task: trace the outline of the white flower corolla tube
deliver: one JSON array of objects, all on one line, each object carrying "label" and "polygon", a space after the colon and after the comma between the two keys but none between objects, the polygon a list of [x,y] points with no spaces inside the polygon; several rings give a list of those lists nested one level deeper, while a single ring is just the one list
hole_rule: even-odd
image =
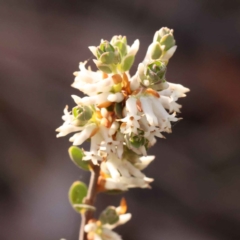
[{"label": "white flower corolla tube", "polygon": [[[89,183],[97,185],[89,187],[88,198],[80,197],[76,199],[83,199],[81,203],[77,202],[74,206],[90,206],[92,189],[96,191],[93,195],[102,192],[116,193],[127,191],[132,188],[149,188],[153,179],[146,176],[142,171],[157,157],[148,155],[149,148],[164,138],[166,133],[172,133],[172,123],[180,120],[179,114],[182,106],[177,102],[179,98],[185,97],[189,89],[180,84],[167,82],[167,67],[170,60],[177,48],[172,29],[165,27],[157,31],[154,36],[153,41],[148,48],[145,59],[139,63],[137,71],[131,76],[129,71],[134,63],[140,44],[138,39],[129,47],[126,36],[114,36],[111,41],[101,40],[100,45],[88,47],[96,59],[93,60],[98,70],[94,71],[87,65],[88,61],[79,63],[79,71],[74,73],[75,77],[72,86],[82,92],[85,96],[72,95],[75,104],[72,109],[64,108],[63,124],[56,129],[58,138],[71,134],[69,139],[73,146],[71,158],[77,166],[96,174],[96,180]],[[122,240],[120,236],[111,229],[126,222],[131,218],[131,214],[125,214],[126,206],[122,202],[119,208],[109,207],[100,215],[99,220],[92,218],[86,222],[84,229],[88,236],[88,240]],[[75,146],[80,146],[86,141],[90,142],[90,149],[80,149]],[[86,192],[86,186],[82,186]]]},{"label": "white flower corolla tube", "polygon": [[170,97],[173,101],[177,101],[179,98],[186,97],[186,96],[185,92],[186,93],[190,91],[189,89],[185,87],[180,84],[169,83],[168,81],[169,86],[168,88],[164,90],[159,92],[159,94],[165,96]]},{"label": "white flower corolla tube", "polygon": [[127,159],[126,155],[123,159],[119,159],[115,154],[109,154],[107,160],[107,161],[101,163],[101,170],[105,175],[103,184],[105,184],[103,187],[109,190],[118,190],[120,185],[121,191],[125,191],[130,188],[140,187],[141,188],[150,188],[149,184],[154,180],[146,177],[141,171],[143,169],[153,160],[153,156],[149,156],[142,159],[138,157],[134,160],[137,163],[131,163],[133,160],[131,154],[129,157],[132,159]]}]

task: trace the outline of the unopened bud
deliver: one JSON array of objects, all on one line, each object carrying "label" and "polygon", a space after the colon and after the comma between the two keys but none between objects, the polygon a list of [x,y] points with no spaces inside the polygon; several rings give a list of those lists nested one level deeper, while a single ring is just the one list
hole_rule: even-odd
[{"label": "unopened bud", "polygon": [[165,27],[163,28],[162,28],[154,34],[153,42],[151,45],[149,49],[149,52],[151,59],[155,60],[159,59],[159,60],[167,62],[172,56],[174,53],[176,49],[176,42],[173,35],[173,30]]},{"label": "unopened bud", "polygon": [[151,82],[149,83],[153,84],[160,81],[165,81],[166,66],[163,62],[157,61],[156,61],[152,63],[148,65],[147,64],[147,69],[146,73],[147,79]]},{"label": "unopened bud", "polygon": [[107,207],[101,214],[99,218],[99,219],[102,223],[103,224],[114,224],[119,221],[119,217],[116,211],[116,209],[117,208],[109,206],[111,207]]},{"label": "unopened bud", "polygon": [[132,133],[129,138],[129,141],[132,146],[136,148],[138,148],[142,146],[146,146],[148,145],[148,141],[144,136],[144,132],[141,130],[139,130],[138,133],[138,135],[136,135]]},{"label": "unopened bud", "polygon": [[88,106],[77,106],[73,108],[72,111],[74,117],[77,121],[76,120],[77,125],[82,126],[83,126],[92,118],[93,112],[92,108]]},{"label": "unopened bud", "polygon": [[127,40],[125,36],[121,37],[123,36],[114,36],[111,41],[111,44],[115,47],[117,47],[122,57],[126,55],[127,53]]},{"label": "unopened bud", "polygon": [[121,61],[120,56],[118,50],[113,47],[108,41],[103,41],[97,49],[97,52],[96,50],[98,60],[104,64],[117,64]]},{"label": "unopened bud", "polygon": [[138,75],[141,81],[142,85],[149,88],[149,87],[155,90],[159,91],[165,89],[168,85],[166,82],[165,76],[167,68],[165,63],[160,61],[155,61],[145,66],[141,65],[138,69]]},{"label": "unopened bud", "polygon": [[156,42],[160,42],[161,38],[166,35],[168,34],[172,34],[173,36],[173,30],[166,27],[162,27],[160,30],[155,33],[153,40],[153,42],[158,41]]}]

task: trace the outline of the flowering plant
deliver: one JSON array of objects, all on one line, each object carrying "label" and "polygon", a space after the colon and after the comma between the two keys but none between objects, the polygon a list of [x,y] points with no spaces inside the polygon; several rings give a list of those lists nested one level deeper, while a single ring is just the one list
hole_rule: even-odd
[{"label": "flowering plant", "polygon": [[[167,64],[177,48],[172,30],[165,27],[155,33],[153,43],[149,46],[145,59],[139,64],[136,74],[130,77],[129,71],[133,64],[139,47],[139,40],[135,41],[131,47],[127,45],[127,37],[115,36],[109,42],[103,39],[98,47],[88,47],[96,58],[92,61],[97,65],[98,71],[93,71],[87,66],[87,62],[80,63],[80,71],[74,73],[75,79],[72,86],[88,96],[82,97],[71,95],[76,105],[70,112],[67,105],[63,116],[64,124],[57,129],[57,138],[73,133],[69,140],[74,144],[69,149],[70,159],[79,167],[92,173],[88,188],[83,182],[78,181],[74,182],[69,191],[69,199],[74,209],[82,215],[82,225],[80,231],[79,240],[120,240],[120,236],[111,229],[126,222],[131,218],[131,214],[126,214],[127,206],[125,199],[122,199],[119,207],[107,207],[100,215],[98,219],[94,219],[95,203],[96,195],[101,192],[123,192],[135,187],[149,188],[153,179],[146,177],[143,171],[156,157],[147,155],[147,150],[157,142],[156,137],[164,138],[164,133],[171,133],[171,123],[178,121],[177,114],[182,106],[175,102],[190,90],[179,84],[170,83],[166,79]],[[90,140],[90,151],[78,148],[85,140]]]}]

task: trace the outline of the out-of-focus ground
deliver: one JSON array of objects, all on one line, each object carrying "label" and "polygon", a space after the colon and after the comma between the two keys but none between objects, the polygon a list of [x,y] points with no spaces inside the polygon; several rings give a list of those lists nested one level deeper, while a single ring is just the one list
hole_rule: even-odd
[{"label": "out-of-focus ground", "polygon": [[[89,175],[80,171],[69,160],[67,150],[70,145],[68,138],[56,139],[54,130],[62,124],[61,115],[66,104],[74,106],[70,95],[79,93],[70,86],[74,79],[72,72],[78,70],[78,62],[86,60],[92,56],[87,47],[91,45],[98,45],[101,38],[110,40],[113,35],[126,35],[130,44],[138,37],[142,43],[133,70],[136,70],[137,64],[143,58],[155,32],[164,25],[174,29],[178,50],[170,62],[167,75],[168,81],[182,84],[192,89],[186,98],[181,100],[183,120],[173,127],[173,134],[167,136],[166,140],[160,140],[150,152],[156,155],[156,159],[144,173],[155,179],[152,190],[134,189],[125,194],[129,204],[129,210],[133,215],[132,221],[116,230],[122,235],[124,240],[240,240],[240,49],[240,1],[208,0],[199,1],[175,0],[162,1],[124,0],[67,1],[27,0],[0,0],[0,135],[1,139],[0,156],[0,240],[50,240],[64,238],[71,240],[77,239],[80,217],[71,209],[67,197],[68,189],[72,182],[78,179],[88,181]],[[99,210],[110,204],[117,205],[121,196],[102,196],[98,198]]]}]

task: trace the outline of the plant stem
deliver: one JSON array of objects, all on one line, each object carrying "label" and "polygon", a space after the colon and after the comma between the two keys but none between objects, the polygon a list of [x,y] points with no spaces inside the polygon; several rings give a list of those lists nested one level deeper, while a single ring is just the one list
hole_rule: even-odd
[{"label": "plant stem", "polygon": [[[97,184],[100,171],[100,167],[96,165],[93,165],[91,171],[91,176],[88,189],[88,193],[84,203],[89,205],[94,206],[95,199],[97,194]],[[93,218],[93,211],[89,210],[82,214],[82,216],[80,229],[79,236],[79,240],[87,240],[87,233],[84,232],[84,228],[88,221]]]}]

